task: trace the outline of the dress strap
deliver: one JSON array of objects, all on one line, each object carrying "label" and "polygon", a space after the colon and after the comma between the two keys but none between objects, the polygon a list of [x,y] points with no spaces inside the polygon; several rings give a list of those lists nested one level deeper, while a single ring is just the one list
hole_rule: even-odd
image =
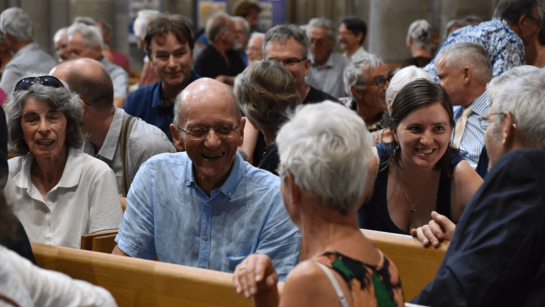
[{"label": "dress strap", "polygon": [[332,284],[334,289],[336,293],[339,298],[342,307],[349,307],[345,296],[338,282],[331,271],[327,266],[322,263],[315,261],[315,262],[326,274]]}]

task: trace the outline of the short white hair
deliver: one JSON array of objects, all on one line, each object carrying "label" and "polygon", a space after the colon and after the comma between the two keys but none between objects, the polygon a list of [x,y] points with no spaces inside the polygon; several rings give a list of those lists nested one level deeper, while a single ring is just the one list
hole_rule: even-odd
[{"label": "short white hair", "polygon": [[231,19],[234,22],[242,22],[244,24],[246,31],[247,34],[250,34],[251,29],[249,24],[247,20],[245,18],[238,16],[232,16]]},{"label": "short white hair", "polygon": [[[501,88],[492,101],[492,106],[497,113],[510,112],[515,118],[516,128],[520,133],[523,146],[527,148],[540,148],[545,149],[545,105],[542,98],[545,97],[545,69],[537,69],[539,70],[530,72],[521,77],[516,78],[505,83]],[[497,125],[501,120],[502,116],[495,116]]]},{"label": "short white hair", "polygon": [[424,79],[434,83],[434,80],[432,76],[421,68],[420,68],[413,65],[403,68],[396,73],[391,80],[388,88],[386,92],[386,101],[389,112],[392,105],[399,92],[408,84],[416,80],[420,79]]},{"label": "short white hair", "polygon": [[430,40],[432,35],[432,30],[431,26],[427,21],[422,19],[423,20],[417,20],[412,23],[409,27],[406,40],[408,41],[410,37],[413,39],[413,43],[419,48],[428,48],[430,44]]},{"label": "short white hair", "polygon": [[370,70],[379,67],[383,63],[382,59],[372,54],[369,54],[354,58],[353,58],[345,70],[343,75],[343,79],[345,87],[345,90],[348,94],[351,101],[355,99],[351,90],[351,86],[354,85],[356,89],[363,90],[366,88],[365,84],[368,78],[368,74]]},{"label": "short white hair", "polygon": [[67,31],[68,35],[68,39],[71,40],[76,33],[80,33],[83,38],[83,44],[88,47],[92,48],[98,45],[102,48],[103,44],[103,40],[101,30],[98,26],[91,25],[87,25],[79,22],[73,24],[69,27]]},{"label": "short white hair", "polygon": [[28,14],[22,9],[17,7],[15,7],[4,10],[0,16],[0,27],[2,32],[9,35],[16,41],[22,42],[27,41],[33,40],[32,26],[32,22]]},{"label": "short white hair", "polygon": [[533,71],[538,70],[538,68],[534,66],[527,65],[518,66],[513,68],[494,78],[488,83],[487,87],[489,99],[491,102],[495,96],[501,89],[504,83]]},{"label": "short white hair", "polygon": [[469,42],[462,42],[449,46],[443,49],[436,58],[435,65],[437,67],[440,60],[446,55],[446,65],[453,67],[460,68],[467,66],[470,67],[477,80],[487,83],[492,79],[493,71],[491,62],[487,53],[483,46],[477,43]]},{"label": "short white hair", "polygon": [[254,32],[252,34],[251,32],[250,39],[250,40],[254,38],[259,37],[263,39],[265,38],[265,34],[264,33]]},{"label": "short white hair", "polygon": [[67,35],[67,31],[68,27],[64,27],[60,29],[59,29],[55,34],[53,38],[54,43],[56,43],[61,39],[63,35]]},{"label": "short white hair", "polygon": [[310,20],[306,29],[307,36],[310,38],[310,35],[313,27],[320,27],[326,29],[330,41],[334,43],[336,43],[337,36],[336,34],[337,28],[335,24],[329,19],[323,17],[319,17],[317,18],[313,18]]},{"label": "short white hair", "polygon": [[160,11],[144,9],[146,10],[140,10],[135,20],[133,25],[133,29],[135,36],[143,40],[144,40],[147,32],[147,28],[151,20],[152,20],[160,13],[158,12]]},{"label": "short white hair", "polygon": [[322,201],[330,209],[345,213],[349,210],[357,209],[366,184],[368,170],[373,155],[371,137],[363,120],[353,111],[337,103],[326,101],[321,103],[306,105],[300,105],[294,113],[290,115],[290,120],[281,127],[276,139],[281,162],[280,176],[284,181],[287,171],[292,174],[296,185],[304,192]]}]

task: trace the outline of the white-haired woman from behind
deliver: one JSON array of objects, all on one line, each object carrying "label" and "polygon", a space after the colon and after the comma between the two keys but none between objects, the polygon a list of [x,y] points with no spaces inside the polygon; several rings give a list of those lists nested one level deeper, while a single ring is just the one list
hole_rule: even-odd
[{"label": "white-haired woman from behind", "polygon": [[356,214],[366,185],[367,175],[373,156],[369,133],[363,120],[351,110],[333,102],[302,106],[280,130],[276,138],[281,160],[280,172],[282,197],[290,217],[302,232],[307,261],[303,261],[290,272],[286,280],[281,298],[276,285],[278,278],[270,258],[263,254],[251,255],[236,268],[233,281],[236,292],[254,300],[254,306],[335,306],[362,306],[386,304],[403,307],[404,300],[398,271],[394,264],[362,234],[358,226]]}]

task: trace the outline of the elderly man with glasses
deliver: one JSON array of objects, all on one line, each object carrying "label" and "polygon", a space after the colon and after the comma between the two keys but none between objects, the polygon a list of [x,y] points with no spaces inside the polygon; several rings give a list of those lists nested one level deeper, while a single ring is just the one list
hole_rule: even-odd
[{"label": "elderly man with glasses", "polygon": [[356,110],[359,116],[364,120],[367,125],[367,129],[371,132],[377,131],[387,127],[388,117],[384,112],[387,108],[386,99],[386,94],[391,76],[391,72],[388,66],[379,58],[371,54],[353,59],[344,72],[344,82],[347,94],[349,92],[349,103],[351,108]]},{"label": "elderly man with glasses", "polygon": [[161,261],[233,273],[236,266],[248,256],[255,253],[264,253],[270,256],[282,280],[299,261],[301,248],[301,237],[283,205],[280,189],[280,178],[266,171],[257,169],[245,162],[237,151],[243,140],[243,133],[246,120],[241,117],[236,97],[227,87],[218,81],[206,78],[191,83],[176,99],[174,110],[174,122],[170,127],[176,148],[184,152],[173,154],[161,154],[150,159],[140,167],[129,192],[127,206],[116,242],[115,254],[148,259],[156,257]]}]

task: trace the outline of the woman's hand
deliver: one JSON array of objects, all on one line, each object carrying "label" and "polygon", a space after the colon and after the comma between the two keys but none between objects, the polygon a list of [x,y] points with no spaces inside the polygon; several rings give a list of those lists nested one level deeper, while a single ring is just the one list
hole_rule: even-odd
[{"label": "woman's hand", "polygon": [[271,260],[269,256],[265,254],[252,254],[246,258],[243,262],[236,267],[233,278],[233,285],[238,295],[243,293],[246,298],[252,297],[263,290],[268,290],[272,289],[277,292],[276,287],[278,281],[278,277]]},{"label": "woman's hand", "polygon": [[450,241],[454,235],[455,230],[456,226],[453,222],[443,215],[439,214],[434,210],[431,215],[432,219],[429,224],[411,230],[411,235],[417,237],[423,246],[426,247],[431,244],[434,248],[438,247],[441,241],[445,240]]}]

